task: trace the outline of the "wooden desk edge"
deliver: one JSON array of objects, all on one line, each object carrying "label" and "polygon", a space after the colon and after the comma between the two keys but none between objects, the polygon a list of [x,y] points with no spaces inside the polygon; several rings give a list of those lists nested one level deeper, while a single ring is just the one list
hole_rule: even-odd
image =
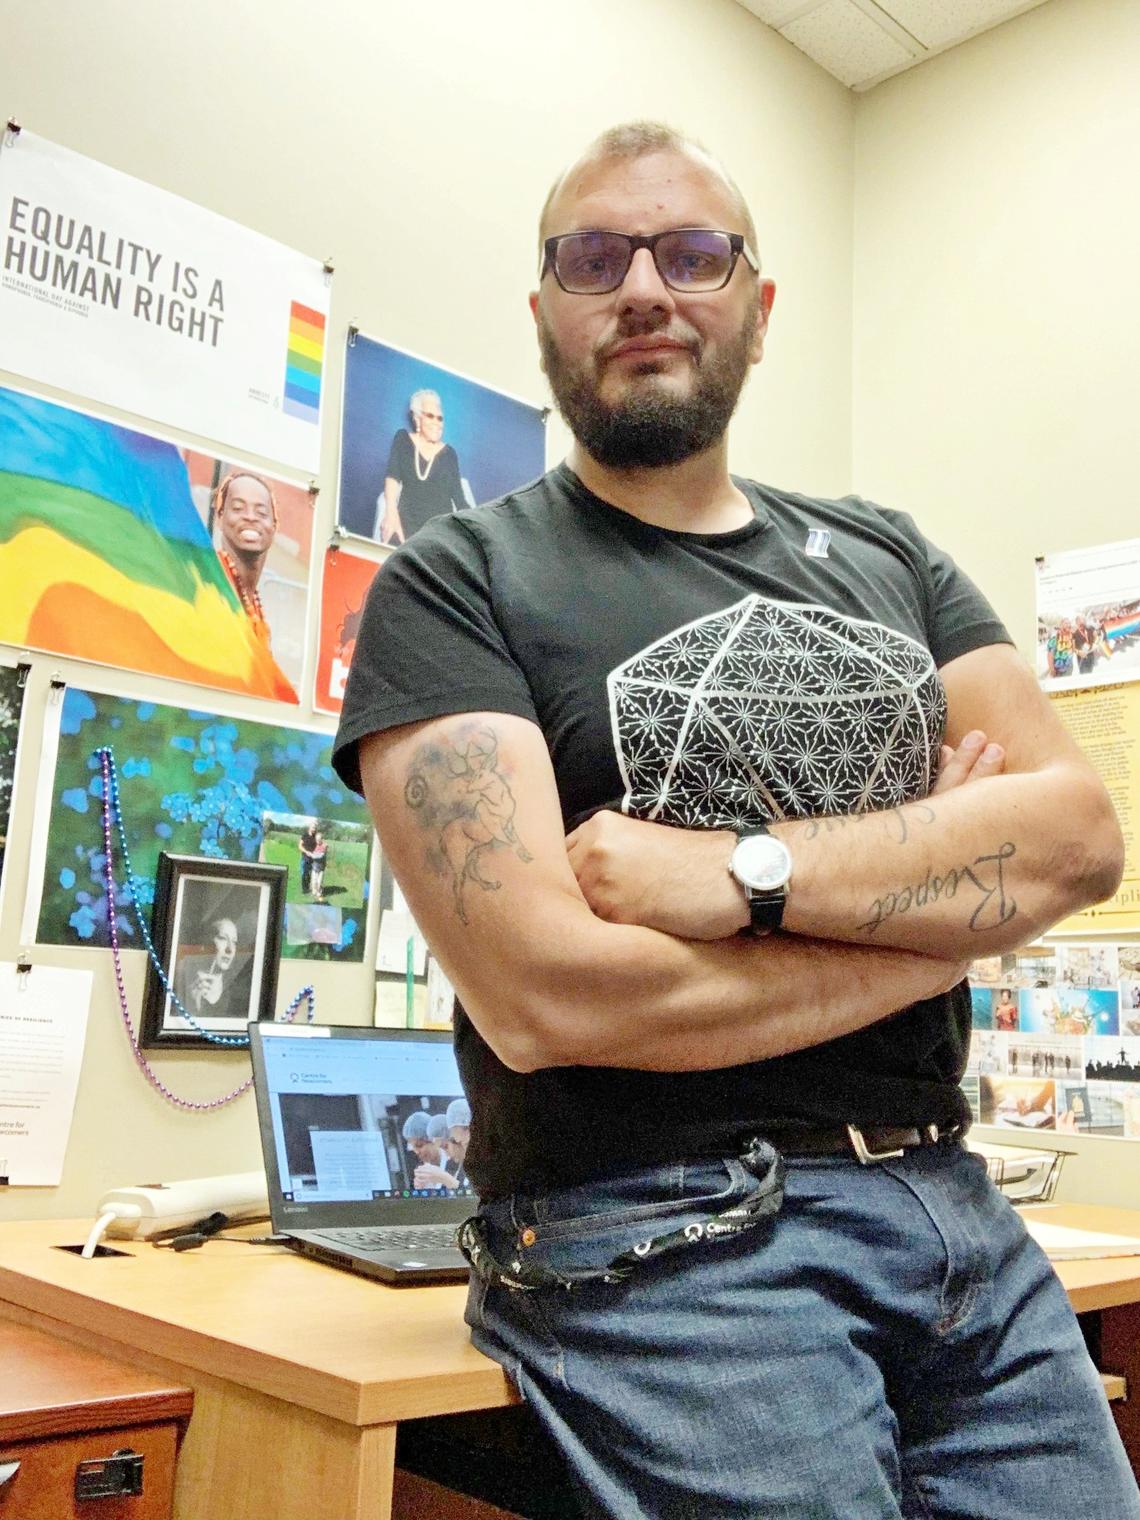
[{"label": "wooden desk edge", "polygon": [[519,1401],[504,1371],[493,1361],[467,1371],[423,1375],[401,1382],[363,1383],[309,1367],[300,1368],[286,1359],[264,1351],[251,1349],[47,1282],[0,1264],[0,1314],[7,1304],[29,1312],[30,1320],[64,1339],[74,1339],[68,1328],[86,1333],[79,1338],[95,1340],[107,1354],[129,1360],[133,1350],[142,1350],[172,1363],[225,1379],[348,1424],[359,1426],[394,1423],[398,1420],[508,1405]]}]

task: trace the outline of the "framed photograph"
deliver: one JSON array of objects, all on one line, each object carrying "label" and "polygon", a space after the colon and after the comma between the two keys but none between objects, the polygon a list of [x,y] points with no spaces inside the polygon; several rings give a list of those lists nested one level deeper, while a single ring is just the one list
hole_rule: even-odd
[{"label": "framed photograph", "polygon": [[147,1048],[183,1047],[228,1049],[209,1040],[209,1035],[245,1035],[248,1021],[273,1019],[287,873],[284,865],[239,862],[161,852],[158,863],[152,931],[155,950],[166,975],[166,985],[149,963],[139,1044]]}]

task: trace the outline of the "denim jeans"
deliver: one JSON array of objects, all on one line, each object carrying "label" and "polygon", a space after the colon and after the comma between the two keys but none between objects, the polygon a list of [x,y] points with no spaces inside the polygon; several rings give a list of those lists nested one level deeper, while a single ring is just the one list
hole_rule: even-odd
[{"label": "denim jeans", "polygon": [[[788,1161],[783,1209],[750,1231],[652,1259],[622,1283],[522,1292],[473,1279],[466,1313],[474,1344],[504,1365],[567,1459],[579,1487],[583,1516],[673,1520],[1042,1520],[1079,1514],[1082,1520],[1140,1520],[1140,1497],[1065,1291],[1016,1214],[986,1178],[983,1164],[958,1146],[942,1144],[868,1167],[845,1157]],[[600,1267],[637,1243],[722,1211],[756,1185],[739,1160],[724,1158],[643,1170],[540,1196],[516,1196],[484,1207],[488,1248],[503,1261],[518,1257],[561,1271]]]}]

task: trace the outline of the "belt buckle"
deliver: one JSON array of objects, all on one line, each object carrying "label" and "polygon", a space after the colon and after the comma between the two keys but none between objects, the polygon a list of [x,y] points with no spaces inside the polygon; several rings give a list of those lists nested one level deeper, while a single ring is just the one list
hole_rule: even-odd
[{"label": "belt buckle", "polygon": [[847,1124],[845,1128],[855,1154],[860,1163],[864,1166],[890,1159],[905,1157],[905,1147],[875,1152],[870,1149],[860,1128],[852,1124]]}]

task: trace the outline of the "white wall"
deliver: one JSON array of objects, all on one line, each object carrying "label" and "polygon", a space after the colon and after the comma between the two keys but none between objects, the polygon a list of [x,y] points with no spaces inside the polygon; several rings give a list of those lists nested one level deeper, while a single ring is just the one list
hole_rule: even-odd
[{"label": "white wall", "polygon": [[[338,354],[347,323],[520,395],[543,399],[525,294],[534,277],[536,212],[554,175],[601,127],[639,115],[664,118],[701,138],[729,163],[756,212],[765,266],[781,286],[766,359],[745,398],[733,442],[734,468],[822,494],[846,490],[850,472],[853,97],[730,0],[578,0],[571,6],[551,0],[438,0],[431,6],[288,0],[99,0],[0,0],[0,116],[15,116],[31,130],[205,205],[315,256],[335,258],[331,349]],[[210,1115],[177,1113],[150,1090],[134,1068],[115,1002],[107,953],[44,949],[37,961],[93,968],[96,988],[81,1086],[62,1188],[0,1192],[0,1218],[84,1215],[107,1185],[246,1170],[259,1162],[251,1096]],[[41,708],[50,671],[99,686],[100,671],[47,658],[36,662],[0,927],[0,960],[16,958]],[[283,999],[313,973],[323,1022],[368,1022],[372,1010],[368,970],[283,962]],[[165,1083],[199,1101],[232,1089],[249,1069],[244,1055],[159,1054],[153,1061]],[[339,372],[332,366],[317,537],[331,528],[335,490]],[[106,674],[118,689],[201,706],[202,691],[117,672]],[[311,714],[249,701],[249,715],[289,724]],[[128,951],[128,990],[136,1017],[143,981],[143,956]]]},{"label": "white wall", "polygon": [[[1132,0],[1052,0],[1045,5],[859,97],[856,114],[853,484],[863,494],[913,511],[926,531],[959,559],[990,596],[1026,654],[1034,641],[1034,555],[1136,535],[1136,419],[1140,406],[1140,204],[1136,166],[1140,159],[1140,7]],[[1062,1196],[1102,1202],[1140,1202],[1140,1143],[1064,1137],[1076,1152],[1062,1176]]]}]

